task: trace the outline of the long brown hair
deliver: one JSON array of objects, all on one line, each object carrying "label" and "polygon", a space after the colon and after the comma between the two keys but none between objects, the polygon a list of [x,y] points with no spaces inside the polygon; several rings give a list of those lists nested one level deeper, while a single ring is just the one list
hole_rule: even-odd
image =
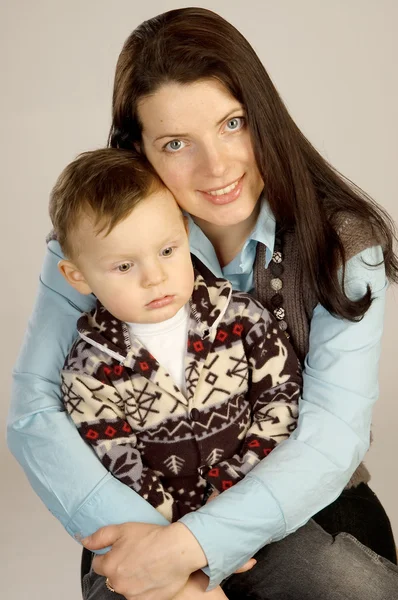
[{"label": "long brown hair", "polygon": [[113,99],[113,121],[108,142],[112,147],[131,148],[140,144],[142,128],[137,112],[137,105],[140,99],[153,93],[162,85],[169,82],[188,84],[201,79],[214,78],[222,82],[229,91],[245,108],[248,126],[251,133],[257,163],[265,184],[265,195],[278,223],[283,229],[294,228],[304,272],[320,303],[333,314],[353,320],[362,317],[372,303],[370,287],[359,301],[351,301],[340,286],[337,275],[339,265],[345,266],[345,251],[337,231],[335,216],[343,212],[354,217],[358,227],[362,222],[369,230],[370,236],[382,244],[387,277],[393,281],[398,282],[398,261],[393,249],[395,237],[394,225],[388,214],[361,190],[341,175],[327,163],[304,136],[292,119],[260,60],[246,39],[229,23],[214,12],[200,8],[184,8],[170,11],[146,21],[136,28],[126,41],[119,58],[116,69]]}]

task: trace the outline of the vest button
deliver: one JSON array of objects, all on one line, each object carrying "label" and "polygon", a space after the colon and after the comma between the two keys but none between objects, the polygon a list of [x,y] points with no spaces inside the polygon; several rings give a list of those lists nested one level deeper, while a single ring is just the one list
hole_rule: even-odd
[{"label": "vest button", "polygon": [[193,421],[199,421],[200,415],[200,413],[198,409],[197,408],[193,408],[190,412],[190,419]]}]

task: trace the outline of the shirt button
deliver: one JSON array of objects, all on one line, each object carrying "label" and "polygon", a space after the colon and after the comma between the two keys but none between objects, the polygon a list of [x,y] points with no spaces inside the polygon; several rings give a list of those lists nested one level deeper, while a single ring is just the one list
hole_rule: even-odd
[{"label": "shirt button", "polygon": [[193,421],[199,421],[200,415],[200,413],[198,409],[194,408],[190,411],[190,419]]}]

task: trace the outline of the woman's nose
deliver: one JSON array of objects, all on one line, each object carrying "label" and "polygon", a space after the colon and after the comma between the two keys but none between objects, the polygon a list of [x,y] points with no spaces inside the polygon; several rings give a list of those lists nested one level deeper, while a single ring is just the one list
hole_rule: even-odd
[{"label": "woman's nose", "polygon": [[226,150],[221,142],[208,144],[203,150],[203,165],[207,175],[220,178],[225,175],[228,169],[229,159]]}]

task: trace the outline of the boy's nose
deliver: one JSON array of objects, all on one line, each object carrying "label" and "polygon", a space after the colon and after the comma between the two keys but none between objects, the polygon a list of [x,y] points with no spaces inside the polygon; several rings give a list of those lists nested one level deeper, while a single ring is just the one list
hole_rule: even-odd
[{"label": "boy's nose", "polygon": [[143,274],[142,283],[143,287],[148,288],[153,287],[159,285],[164,282],[166,278],[166,274],[160,264],[154,264],[146,268]]}]

